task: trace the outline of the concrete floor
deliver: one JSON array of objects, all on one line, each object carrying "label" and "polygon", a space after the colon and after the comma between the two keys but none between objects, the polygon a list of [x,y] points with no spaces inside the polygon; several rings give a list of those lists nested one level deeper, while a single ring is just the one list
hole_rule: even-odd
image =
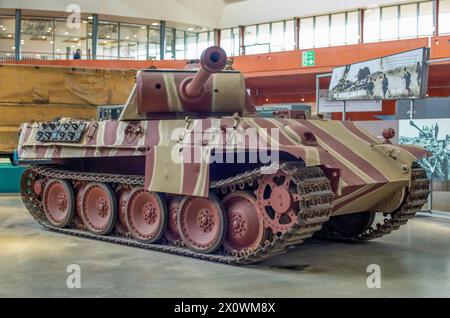
[{"label": "concrete floor", "polygon": [[[56,234],[41,228],[27,213],[18,196],[0,196],[0,297],[171,297],[450,297],[450,223],[422,217],[414,220],[400,230],[384,238],[362,245],[351,245],[313,240],[273,260],[250,267],[239,267],[223,265],[187,258]],[[369,264],[378,264],[381,268],[381,289],[369,289],[366,285],[367,274],[366,269]],[[67,289],[66,284],[68,264],[78,264],[81,268],[81,289]],[[278,266],[294,266],[294,270],[274,269]]]}]

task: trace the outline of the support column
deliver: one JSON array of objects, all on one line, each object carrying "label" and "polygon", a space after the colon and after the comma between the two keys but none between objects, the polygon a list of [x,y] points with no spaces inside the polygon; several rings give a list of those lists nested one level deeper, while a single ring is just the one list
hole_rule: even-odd
[{"label": "support column", "polygon": [[21,29],[22,13],[20,9],[16,9],[15,14],[15,60],[17,60],[17,61],[21,59]]},{"label": "support column", "polygon": [[214,36],[215,36],[214,40],[214,44],[217,46],[220,46],[221,42],[221,30],[219,29],[215,29],[214,32]]},{"label": "support column", "polygon": [[365,43],[364,42],[364,11],[365,10],[361,9],[359,11],[359,44]]},{"label": "support column", "polygon": [[299,50],[300,48],[300,18],[296,18],[295,21],[295,50]]},{"label": "support column", "polygon": [[92,36],[91,55],[93,60],[96,60],[97,58],[97,54],[98,34],[98,16],[97,14],[93,14],[92,25]]},{"label": "support column", "polygon": [[166,45],[165,41],[166,29],[166,22],[164,21],[160,21],[160,60],[164,60],[165,56],[165,49]]}]

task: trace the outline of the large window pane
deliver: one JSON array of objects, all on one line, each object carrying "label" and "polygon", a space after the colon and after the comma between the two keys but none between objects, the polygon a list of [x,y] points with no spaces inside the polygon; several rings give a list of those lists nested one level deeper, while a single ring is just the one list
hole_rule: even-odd
[{"label": "large window pane", "polygon": [[284,50],[288,51],[290,50],[294,50],[295,48],[295,25],[294,20],[287,20],[289,21],[285,21],[285,43]]},{"label": "large window pane", "polygon": [[53,23],[52,19],[36,18],[23,18],[22,23],[22,27],[21,50],[23,59],[53,59]]},{"label": "large window pane", "polygon": [[257,26],[255,25],[253,26],[246,26],[244,29],[244,44],[245,46],[254,45],[257,43]]},{"label": "large window pane", "polygon": [[314,18],[303,18],[301,19],[300,20],[300,28],[299,41],[300,47],[301,49],[312,48],[314,47]]},{"label": "large window pane", "polygon": [[419,3],[419,18],[418,25],[419,23],[418,29],[419,33],[417,34],[420,36],[425,36],[432,35],[434,31],[433,12],[433,2],[429,1],[430,2],[423,2]]},{"label": "large window pane", "polygon": [[341,13],[337,14],[332,14],[331,17],[330,41],[330,45],[334,45],[335,46],[340,45],[344,45],[346,42],[346,14],[344,13]]},{"label": "large window pane", "polygon": [[418,7],[416,3],[413,4],[401,5],[400,8],[399,35],[400,38],[416,37],[417,35],[418,20],[417,17],[417,7]]},{"label": "large window pane", "polygon": [[257,43],[260,44],[266,44],[270,43],[270,24],[261,24],[257,26],[259,27],[258,28]]},{"label": "large window pane", "polygon": [[132,25],[120,24],[120,58],[122,59],[147,60],[147,26],[141,25]]},{"label": "large window pane", "polygon": [[238,56],[240,53],[240,37],[239,28],[235,28],[231,29],[227,29],[221,30],[221,36],[220,43],[221,47],[225,50],[228,56]]},{"label": "large window pane", "polygon": [[232,29],[222,29],[220,35],[221,35],[220,42],[220,46],[224,49],[227,54],[227,55],[231,56],[233,52],[233,44],[232,33]]},{"label": "large window pane", "polygon": [[359,13],[358,11],[354,11],[352,12],[348,12],[347,15],[346,37],[346,44],[356,44],[359,42],[360,38],[359,31],[360,33],[359,26]]},{"label": "large window pane", "polygon": [[391,7],[386,7],[382,8],[381,27],[380,36],[381,40],[390,40],[398,38],[398,8],[396,5]]},{"label": "large window pane", "polygon": [[277,23],[272,23],[272,31],[270,43],[271,43],[271,50],[272,52],[283,51],[284,49],[284,22],[275,22]]},{"label": "large window pane", "polygon": [[119,28],[118,23],[108,22],[99,22],[98,29],[98,34],[97,55],[97,59],[118,59],[118,30]]},{"label": "large window pane", "polygon": [[364,11],[364,42],[374,42],[379,41],[380,37],[380,10],[379,8],[375,8],[373,9],[368,9]]},{"label": "large window pane", "polygon": [[175,30],[171,28],[166,28],[165,35],[165,44],[166,46],[164,59],[175,59],[175,38],[174,34]]},{"label": "large window pane", "polygon": [[327,15],[325,16],[319,16],[315,18],[315,24],[314,37],[315,47],[324,47],[329,46],[330,40],[329,36],[330,32],[329,27],[329,16]]},{"label": "large window pane", "polygon": [[15,49],[14,45],[15,37],[14,33],[15,31],[15,18],[13,17],[0,16],[0,61],[4,60],[13,59],[15,54]]},{"label": "large window pane", "polygon": [[445,34],[450,33],[450,0],[440,0],[439,9],[439,33],[441,34]]},{"label": "large window pane", "polygon": [[[186,40],[187,50],[192,56],[192,52],[195,56],[195,34],[185,34],[185,32],[180,30],[176,30],[175,51],[175,59],[184,59],[186,58],[185,45],[185,40]],[[189,58],[193,58],[190,56],[186,57]],[[193,39],[191,38],[194,37]],[[186,35],[186,39],[185,38]]]},{"label": "large window pane", "polygon": [[196,57],[194,58],[199,58],[202,52],[206,49],[211,45],[214,45],[209,42],[209,36],[208,32],[200,32],[202,33],[198,33],[198,39]]},{"label": "large window pane", "polygon": [[67,25],[66,20],[56,20],[54,33],[55,33],[54,45],[55,53],[55,59],[72,59],[74,54],[77,49],[81,49],[81,56],[83,60],[89,58],[90,54],[87,43],[88,39],[88,21],[86,20],[81,23],[79,28],[69,28]]},{"label": "large window pane", "polygon": [[234,28],[232,29],[233,45],[233,52],[232,56],[239,56],[241,53],[241,36],[240,29],[238,28]]},{"label": "large window pane", "polygon": [[156,28],[150,27],[149,32],[149,49],[148,58],[150,59],[159,60],[160,58],[160,30]]}]

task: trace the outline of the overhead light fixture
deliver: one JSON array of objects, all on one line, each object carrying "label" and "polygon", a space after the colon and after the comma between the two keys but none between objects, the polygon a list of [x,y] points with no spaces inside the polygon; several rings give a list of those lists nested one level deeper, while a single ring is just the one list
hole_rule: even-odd
[{"label": "overhead light fixture", "polygon": [[159,26],[159,23],[154,22],[153,24],[152,22],[152,26]]},{"label": "overhead light fixture", "polygon": [[52,42],[51,40],[50,44],[54,44],[53,40]]},{"label": "overhead light fixture", "polygon": [[13,47],[10,48],[13,50],[15,50],[17,48],[13,46]]},{"label": "overhead light fixture", "polygon": [[109,38],[112,36],[108,35],[105,37],[109,39]]},{"label": "overhead light fixture", "polygon": [[137,38],[137,35],[135,33],[134,37]]},{"label": "overhead light fixture", "polygon": [[74,38],[74,41],[78,41],[79,39],[78,38]]},{"label": "overhead light fixture", "polygon": [[88,33],[89,36],[92,36],[92,33]]},{"label": "overhead light fixture", "polygon": [[88,19],[91,20],[93,19],[93,16],[88,16]]},{"label": "overhead light fixture", "polygon": [[85,20],[82,21],[83,24],[87,24],[88,22]]},{"label": "overhead light fixture", "polygon": [[0,25],[0,28],[4,28],[4,26],[2,25]]},{"label": "overhead light fixture", "polygon": [[10,56],[10,53],[7,53],[6,56]]},{"label": "overhead light fixture", "polygon": [[57,53],[58,52],[62,51],[60,49],[56,49]]},{"label": "overhead light fixture", "polygon": [[187,31],[193,31],[195,29],[191,27],[187,29],[189,30]]},{"label": "overhead light fixture", "polygon": [[10,34],[8,34],[8,37],[11,38],[13,36]]},{"label": "overhead light fixture", "polygon": [[141,29],[146,29],[146,26],[141,26]]},{"label": "overhead light fixture", "polygon": [[64,35],[69,35],[69,33],[68,32],[64,32]]}]

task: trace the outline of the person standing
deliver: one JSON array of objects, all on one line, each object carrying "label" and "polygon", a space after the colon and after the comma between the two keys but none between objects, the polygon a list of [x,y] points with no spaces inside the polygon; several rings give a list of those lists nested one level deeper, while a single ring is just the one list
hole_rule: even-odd
[{"label": "person standing", "polygon": [[77,49],[73,56],[74,61],[75,60],[77,60],[81,59],[81,49]]},{"label": "person standing", "polygon": [[385,73],[383,77],[382,84],[383,98],[386,98],[386,95],[389,89],[389,82],[387,77]]},{"label": "person standing", "polygon": [[404,74],[402,78],[405,80],[405,88],[408,92],[408,95],[411,95],[411,91],[410,87],[411,83],[411,74],[407,69],[405,66],[404,70]]}]

